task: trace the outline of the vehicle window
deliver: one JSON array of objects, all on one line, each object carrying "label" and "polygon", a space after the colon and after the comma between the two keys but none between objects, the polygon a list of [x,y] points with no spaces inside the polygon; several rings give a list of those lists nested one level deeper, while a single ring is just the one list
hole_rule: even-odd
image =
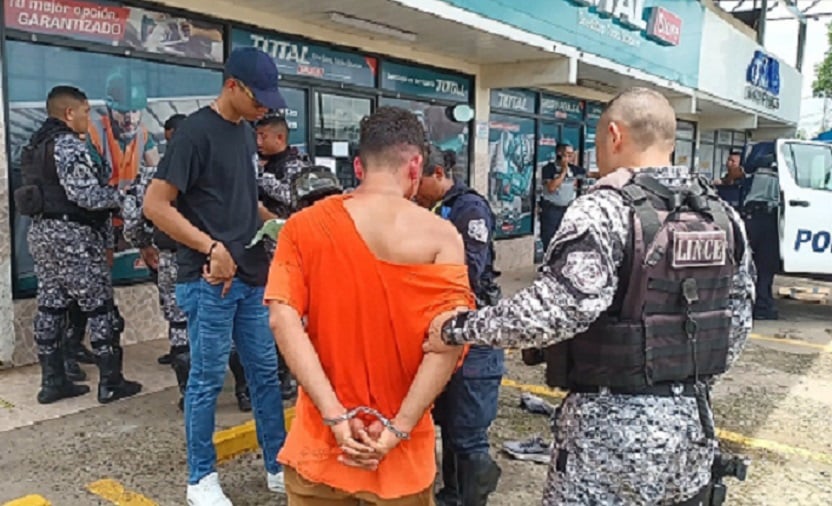
[{"label": "vehicle window", "polygon": [[832,191],[832,146],[809,144],[788,143],[790,155],[785,157],[795,180],[798,186],[811,189]]}]

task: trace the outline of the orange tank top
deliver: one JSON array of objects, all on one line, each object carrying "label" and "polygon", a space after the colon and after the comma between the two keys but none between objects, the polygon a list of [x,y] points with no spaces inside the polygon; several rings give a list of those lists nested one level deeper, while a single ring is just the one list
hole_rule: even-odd
[{"label": "orange tank top", "polygon": [[[474,308],[465,265],[401,265],[378,260],[363,241],[343,204],[344,196],[335,196],[293,216],[281,231],[266,290],[265,300],[288,303],[308,319],[307,331],[328,377],[341,403],[348,409],[358,406],[373,407],[390,419],[395,416],[415,376],[423,357],[422,346],[430,323],[439,313],[462,306]],[[296,408],[296,416],[278,460],[310,481],[325,484],[348,493],[370,492],[384,499],[393,499],[421,492],[432,485],[436,473],[434,424],[429,409],[413,430],[409,440],[403,441],[387,455],[375,472],[349,467],[336,461],[341,452],[332,434],[309,397],[301,389]]]}]

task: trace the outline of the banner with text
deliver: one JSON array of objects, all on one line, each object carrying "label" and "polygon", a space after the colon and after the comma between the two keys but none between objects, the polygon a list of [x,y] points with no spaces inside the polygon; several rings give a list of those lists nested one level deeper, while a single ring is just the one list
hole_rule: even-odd
[{"label": "banner with text", "polygon": [[224,31],[222,25],[196,21],[170,14],[134,7],[123,6],[95,0],[6,0],[4,4],[6,28],[40,34],[55,35],[133,49],[149,53],[166,54],[221,63],[223,59]]},{"label": "banner with text", "polygon": [[424,98],[468,103],[470,99],[472,80],[466,77],[416,66],[407,65],[385,61],[382,65],[382,72],[381,87],[387,90],[403,94],[419,96]]},{"label": "banner with text", "polygon": [[275,62],[281,75],[305,76],[347,84],[369,87],[375,87],[375,81],[377,62],[375,58],[296,40],[291,40],[275,35],[266,35],[236,29],[232,30],[232,48],[245,47],[255,47],[271,55]]}]

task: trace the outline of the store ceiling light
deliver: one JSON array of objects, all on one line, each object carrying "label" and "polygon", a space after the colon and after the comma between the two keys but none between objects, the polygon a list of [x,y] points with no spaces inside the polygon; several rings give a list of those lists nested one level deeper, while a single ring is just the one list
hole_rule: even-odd
[{"label": "store ceiling light", "polygon": [[362,30],[379,34],[409,42],[415,42],[417,37],[415,33],[405,31],[391,26],[376,22],[352,16],[338,12],[329,12],[329,19],[333,22]]}]

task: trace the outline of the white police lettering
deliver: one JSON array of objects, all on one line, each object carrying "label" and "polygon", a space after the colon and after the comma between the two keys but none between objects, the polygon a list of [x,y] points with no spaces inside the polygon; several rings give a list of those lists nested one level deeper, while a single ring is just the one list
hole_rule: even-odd
[{"label": "white police lettering", "polygon": [[484,219],[478,219],[469,221],[468,226],[468,234],[470,238],[476,241],[484,243],[487,242],[488,236],[488,230]]},{"label": "white police lettering", "polygon": [[726,247],[727,241],[725,231],[698,231],[694,232],[688,231],[683,232],[678,231],[673,234],[674,243],[672,264],[673,268],[706,267],[724,265],[726,260]]},{"label": "white police lettering", "polygon": [[626,26],[631,29],[643,31],[647,29],[647,23],[643,20],[642,15],[644,11],[644,0],[572,0],[573,3],[586,7],[596,7],[599,14],[610,16],[620,21],[622,25]]},{"label": "white police lettering", "polygon": [[300,64],[309,65],[310,61],[308,59],[309,48],[307,46],[279,40],[271,39],[259,35],[251,34],[250,36],[253,47],[257,48],[269,54],[275,59],[293,62]]}]

